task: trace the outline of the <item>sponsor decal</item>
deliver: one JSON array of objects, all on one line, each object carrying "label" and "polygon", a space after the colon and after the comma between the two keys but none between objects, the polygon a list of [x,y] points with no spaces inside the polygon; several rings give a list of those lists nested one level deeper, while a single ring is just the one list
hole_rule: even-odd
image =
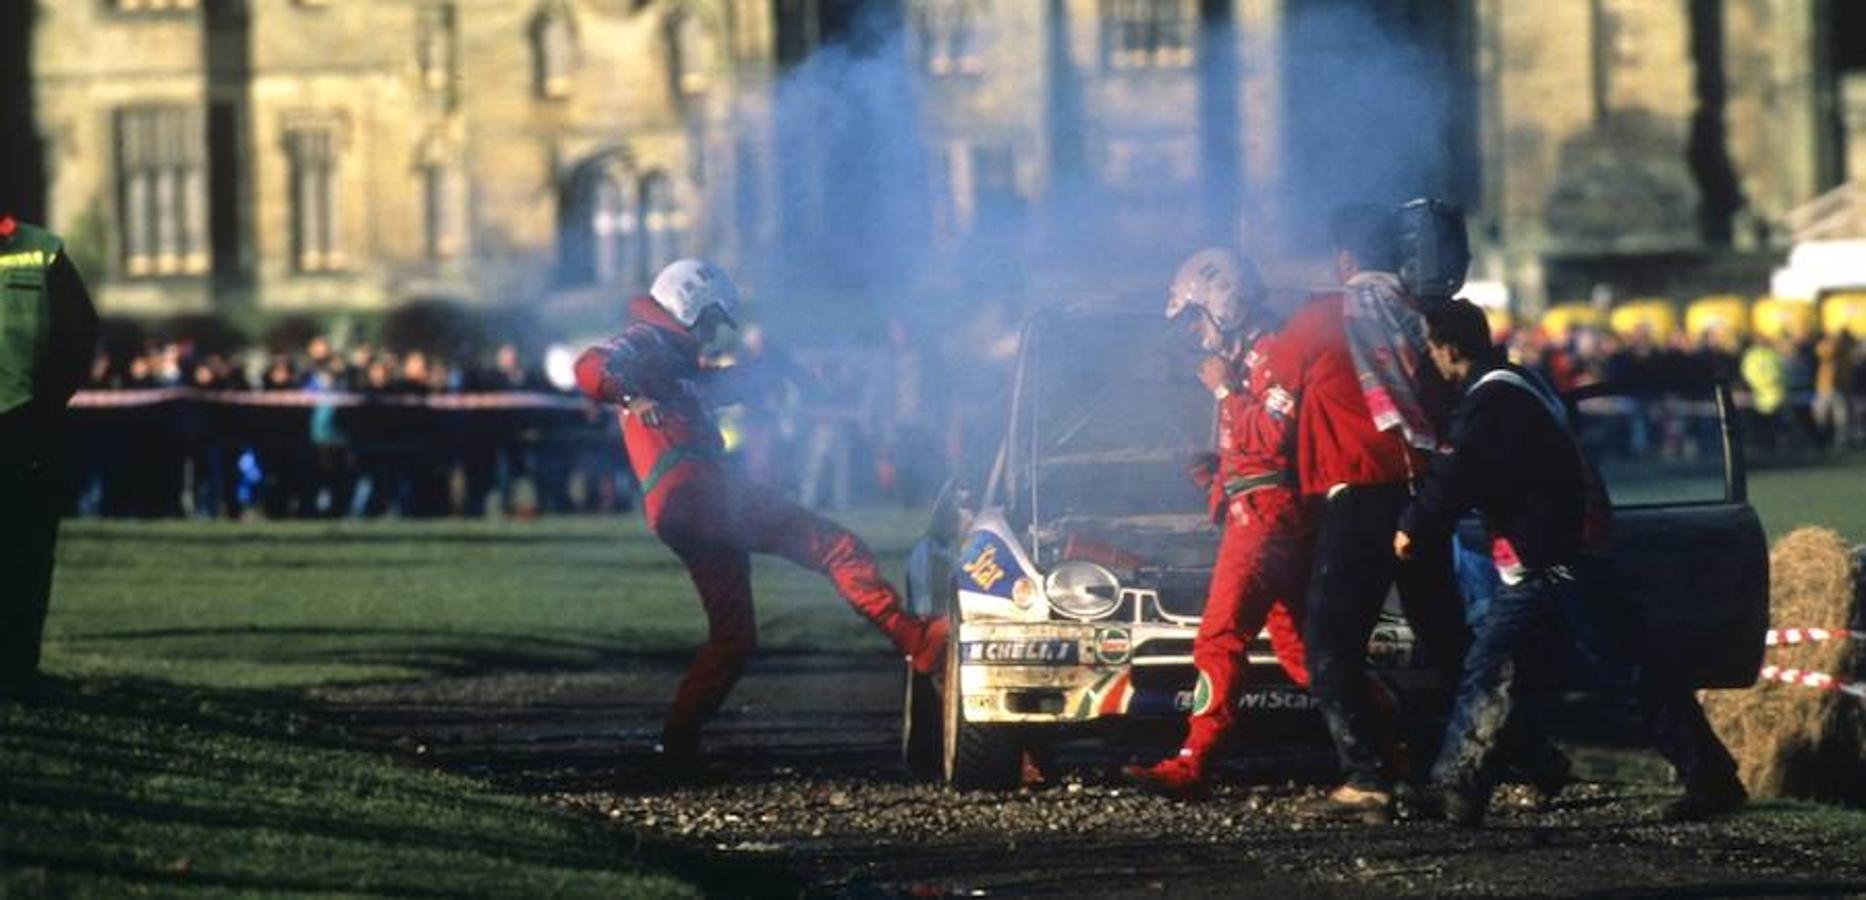
[{"label": "sponsor decal", "polygon": [[1285,688],[1263,688],[1246,692],[1239,698],[1238,707],[1243,710],[1280,711],[1303,711],[1318,708],[1318,703],[1308,692],[1297,689]]},{"label": "sponsor decal", "polygon": [[978,532],[969,538],[960,556],[961,562],[956,577],[961,588],[1010,599],[1013,594],[1014,575],[1018,574],[1015,557],[1001,539],[988,532]]},{"label": "sponsor decal", "polygon": [[1208,715],[1211,711],[1210,707],[1215,695],[1211,678],[1207,673],[1201,670],[1189,704],[1189,711],[1195,715]]},{"label": "sponsor decal", "polygon": [[1092,643],[1093,653],[1097,661],[1104,664],[1116,665],[1125,663],[1130,659],[1132,652],[1132,642],[1130,633],[1126,628],[1097,628]]},{"label": "sponsor decal", "polygon": [[987,640],[960,643],[959,656],[962,663],[979,664],[1051,665],[1066,665],[1078,663],[1080,645],[1074,640]]}]

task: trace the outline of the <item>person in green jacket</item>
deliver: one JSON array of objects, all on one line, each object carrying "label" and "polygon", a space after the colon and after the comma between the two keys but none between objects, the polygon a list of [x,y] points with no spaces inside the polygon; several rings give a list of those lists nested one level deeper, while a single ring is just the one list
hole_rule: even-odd
[{"label": "person in green jacket", "polygon": [[1741,357],[1739,365],[1742,380],[1748,387],[1751,399],[1752,434],[1758,448],[1765,451],[1776,450],[1781,426],[1781,412],[1787,398],[1787,376],[1784,358],[1770,339],[1759,336]]},{"label": "person in green jacket", "polygon": [[32,694],[39,685],[38,663],[51,586],[58,522],[66,504],[69,482],[61,466],[66,403],[84,380],[97,339],[98,317],[86,287],[57,236],[0,212],[0,580],[0,696],[20,697]]}]

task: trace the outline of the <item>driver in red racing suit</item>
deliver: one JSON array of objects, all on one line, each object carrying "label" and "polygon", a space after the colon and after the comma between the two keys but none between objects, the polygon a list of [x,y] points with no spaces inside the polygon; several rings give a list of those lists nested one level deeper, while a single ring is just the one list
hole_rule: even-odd
[{"label": "driver in red racing suit", "polygon": [[707,616],[708,634],[680,685],[663,729],[662,768],[672,780],[690,780],[699,775],[699,732],[740,677],[757,644],[748,555],[752,552],[774,554],[828,576],[843,599],[887,636],[918,672],[931,673],[943,662],[947,631],[945,619],[922,620],[903,610],[896,590],[883,579],[873,555],[854,533],[729,470],[721,461],[722,440],[710,410],[734,387],[732,369],[708,369],[701,364],[700,351],[730,319],[737,289],[719,267],[696,260],[679,260],[659,273],[648,296],[629,301],[630,322],[616,338],[584,352],[575,365],[579,387],[591,400],[623,406],[619,414],[625,448],[642,491],[647,524],[687,567]]},{"label": "driver in red racing suit", "polygon": [[1262,348],[1277,338],[1261,327],[1264,290],[1254,265],[1233,251],[1213,247],[1192,255],[1179,269],[1169,293],[1166,315],[1196,333],[1209,356],[1200,364],[1199,377],[1218,399],[1218,453],[1195,467],[1194,477],[1207,485],[1212,518],[1223,530],[1192,656],[1199,674],[1186,739],[1177,755],[1150,767],[1127,766],[1124,776],[1150,791],[1188,800],[1208,792],[1213,760],[1234,723],[1251,640],[1266,626],[1280,667],[1297,686],[1307,687],[1308,679],[1300,630],[1301,606],[1309,574],[1314,528],[1296,487],[1292,466],[1293,398],[1271,384],[1256,361]]}]

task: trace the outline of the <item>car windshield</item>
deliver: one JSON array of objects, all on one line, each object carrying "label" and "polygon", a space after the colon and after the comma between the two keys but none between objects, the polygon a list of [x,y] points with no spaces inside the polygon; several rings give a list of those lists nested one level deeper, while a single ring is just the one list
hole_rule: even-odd
[{"label": "car windshield", "polygon": [[1119,520],[1131,526],[1182,528],[1202,520],[1204,500],[1186,473],[1194,454],[1211,449],[1214,403],[1193,375],[1198,357],[1188,338],[1159,317],[1135,314],[1100,314],[1054,318],[1032,330],[1025,372],[1025,424],[1020,430],[1020,456],[1028,461],[1030,481],[1020,485],[1028,496],[1016,498],[1039,527],[1063,520]]}]

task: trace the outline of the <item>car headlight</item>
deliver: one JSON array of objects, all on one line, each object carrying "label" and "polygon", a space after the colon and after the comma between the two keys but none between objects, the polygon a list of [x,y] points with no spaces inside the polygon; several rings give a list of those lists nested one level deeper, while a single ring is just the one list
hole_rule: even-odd
[{"label": "car headlight", "polygon": [[1047,575],[1044,581],[1045,595],[1052,608],[1066,616],[1082,620],[1098,619],[1113,613],[1120,605],[1120,591],[1117,577],[1107,569],[1097,564],[1080,561],[1069,561],[1059,565]]}]

